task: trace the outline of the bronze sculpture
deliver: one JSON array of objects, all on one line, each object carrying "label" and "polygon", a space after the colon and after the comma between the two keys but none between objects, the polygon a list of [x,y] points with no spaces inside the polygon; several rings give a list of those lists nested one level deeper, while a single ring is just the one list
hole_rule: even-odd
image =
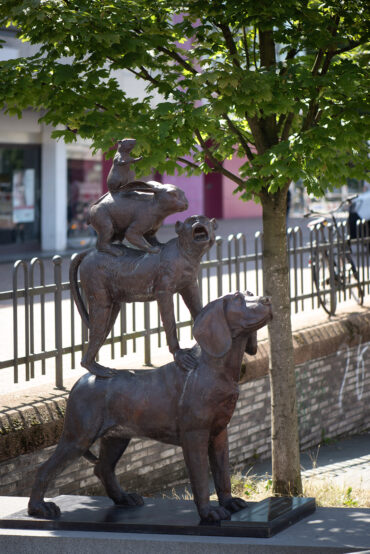
[{"label": "bronze sculpture", "polygon": [[[203,216],[191,216],[182,223],[178,221],[175,227],[178,236],[160,247],[160,253],[150,254],[120,245],[115,245],[120,251],[120,256],[114,257],[104,252],[94,250],[81,252],[73,260],[70,267],[70,280],[72,293],[82,318],[90,330],[89,344],[80,364],[92,373],[101,377],[110,377],[116,370],[103,367],[95,361],[96,354],[105,341],[119,312],[121,302],[146,301],[157,300],[170,351],[174,356],[175,361],[184,369],[189,370],[195,368],[196,360],[189,349],[180,349],[176,333],[173,299],[173,293],[180,292],[194,320],[202,308],[197,280],[201,258],[213,244],[215,240],[216,221]],[[89,314],[83,302],[77,283],[78,268],[80,268],[81,284],[89,303]]]},{"label": "bronze sculpture", "polygon": [[97,233],[97,242],[96,246],[98,250],[116,256],[122,255],[123,251],[111,242],[126,239],[133,245],[139,249],[149,253],[159,253],[160,245],[155,236],[163,221],[166,217],[174,213],[183,211],[188,208],[188,202],[183,191],[174,185],[157,183],[153,181],[146,183],[139,181],[132,181],[123,188],[105,195],[89,207],[88,221]]},{"label": "bronze sculpture", "polygon": [[107,178],[107,183],[108,191],[112,193],[117,191],[135,179],[135,172],[130,168],[130,164],[139,162],[142,158],[141,156],[137,158],[132,158],[130,154],[136,144],[136,140],[131,138],[130,139],[126,138],[118,141],[117,151],[114,157],[110,171]]},{"label": "bronze sculpture", "polygon": [[155,236],[164,219],[171,214],[188,209],[188,202],[183,191],[174,185],[168,184],[162,184],[155,181],[144,182],[135,180],[135,172],[129,167],[133,163],[137,163],[142,157],[132,158],[130,154],[136,143],[136,139],[124,139],[119,141],[116,153],[107,180],[108,192],[90,206],[87,221],[97,231],[97,241],[96,246],[99,251],[118,256],[122,254],[122,249],[110,243],[125,239],[140,250],[150,253],[159,253],[160,245]]},{"label": "bronze sculpture", "polygon": [[[238,293],[224,296],[208,304],[196,317],[193,332],[198,344],[192,349],[197,361],[197,370],[183,372],[174,361],[153,371],[120,371],[110,379],[100,379],[92,375],[84,375],[74,386],[69,397],[62,436],[55,452],[38,470],[28,506],[29,515],[45,518],[57,518],[61,510],[52,502],[45,502],[44,498],[49,482],[69,464],[81,456],[94,459],[89,449],[97,439],[101,439],[99,456],[95,461],[95,473],[105,486],[108,495],[116,505],[143,505],[143,499],[136,493],[122,491],[114,472],[116,464],[134,436],[146,437],[182,447],[198,512],[202,520],[213,521],[228,519],[231,513],[241,510],[246,504],[241,498],[232,498],[229,473],[227,427],[233,413],[238,396],[238,380],[243,354],[256,352],[256,331],[268,323],[272,317],[270,299],[263,297],[255,297]],[[208,458],[211,467],[220,506],[212,506],[209,501],[208,476]]]}]

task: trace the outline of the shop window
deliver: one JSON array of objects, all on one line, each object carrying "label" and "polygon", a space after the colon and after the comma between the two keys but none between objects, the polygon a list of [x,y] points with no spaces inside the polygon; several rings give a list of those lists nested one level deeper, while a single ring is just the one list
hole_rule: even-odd
[{"label": "shop window", "polygon": [[84,246],[91,238],[93,231],[86,222],[88,209],[90,205],[102,195],[102,162],[97,159],[68,159],[68,233],[69,243],[74,246]]},{"label": "shop window", "polygon": [[39,247],[40,236],[40,145],[0,145],[0,247],[3,252],[10,248],[14,250]]}]

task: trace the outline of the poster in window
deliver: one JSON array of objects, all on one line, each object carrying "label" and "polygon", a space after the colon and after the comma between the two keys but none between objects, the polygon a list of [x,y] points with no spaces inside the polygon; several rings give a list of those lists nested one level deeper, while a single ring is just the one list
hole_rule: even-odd
[{"label": "poster in window", "polygon": [[23,170],[18,170],[13,172],[13,223],[22,223],[33,222],[35,217],[34,201],[35,195],[35,169],[27,169]]},{"label": "poster in window", "polygon": [[12,189],[12,184],[11,177],[8,173],[0,174],[0,229],[11,229],[14,227],[13,220]]}]

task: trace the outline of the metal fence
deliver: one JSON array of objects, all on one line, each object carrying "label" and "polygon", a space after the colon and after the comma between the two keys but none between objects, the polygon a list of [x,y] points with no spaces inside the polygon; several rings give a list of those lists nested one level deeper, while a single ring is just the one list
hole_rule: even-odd
[{"label": "metal fence", "polygon": [[[87,343],[88,330],[81,320],[71,296],[69,282],[63,279],[63,271],[66,275],[70,261],[55,255],[52,260],[34,259],[29,263],[17,260],[13,269],[13,290],[0,293],[0,321],[3,330],[0,369],[13,373],[14,384],[22,380],[29,381],[54,369],[56,388],[63,388],[64,367],[79,368],[81,355]],[[199,281],[203,305],[224,294],[238,290],[249,290],[258,295],[263,293],[262,270],[262,233],[257,233],[251,242],[243,234],[231,235],[225,239],[218,237],[214,245],[201,263]],[[346,225],[340,225],[338,234],[329,229],[313,228],[306,242],[300,226],[288,230],[288,251],[290,267],[290,283],[292,312],[319,308],[318,294],[313,281],[310,260],[321,252],[329,250],[333,259],[349,247]],[[123,304],[115,325],[101,352],[106,358],[115,359],[130,353],[141,353],[143,363],[150,365],[153,351],[166,345],[163,327],[160,320],[156,302],[146,303]],[[369,240],[362,222],[357,227],[357,238],[350,241],[361,284],[365,294],[369,294]],[[191,318],[180,297],[176,295],[175,310],[179,339],[187,332],[186,340],[191,339]],[[347,300],[352,285],[349,281],[341,290],[330,290],[338,302]]]}]

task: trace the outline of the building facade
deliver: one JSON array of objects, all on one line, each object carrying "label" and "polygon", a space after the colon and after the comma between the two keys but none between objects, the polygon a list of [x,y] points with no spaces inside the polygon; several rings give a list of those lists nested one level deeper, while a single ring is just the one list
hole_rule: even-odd
[{"label": "building facade", "polygon": [[[106,191],[106,179],[112,160],[105,160],[103,154],[93,155],[88,143],[80,142],[66,146],[62,140],[55,141],[51,137],[52,129],[38,122],[41,114],[27,109],[20,120],[0,112],[0,255],[42,250],[51,252],[62,251],[69,245],[73,247],[84,246],[91,233],[86,224],[86,213],[88,206]],[[208,175],[192,176],[158,176],[162,182],[170,182],[183,189],[189,201],[189,207],[186,212],[169,217],[164,223],[172,223],[189,215],[200,214],[218,218],[255,217],[260,215],[262,209],[253,202],[241,202],[233,192],[235,184],[218,173],[209,173]],[[19,41],[13,29],[2,29],[0,33],[0,38],[5,40],[5,45],[0,51],[0,60],[32,55],[37,51],[37,46]],[[127,72],[123,71],[116,75],[120,84],[129,95],[144,96],[144,87]],[[225,161],[227,168],[235,171],[242,160]]]}]

